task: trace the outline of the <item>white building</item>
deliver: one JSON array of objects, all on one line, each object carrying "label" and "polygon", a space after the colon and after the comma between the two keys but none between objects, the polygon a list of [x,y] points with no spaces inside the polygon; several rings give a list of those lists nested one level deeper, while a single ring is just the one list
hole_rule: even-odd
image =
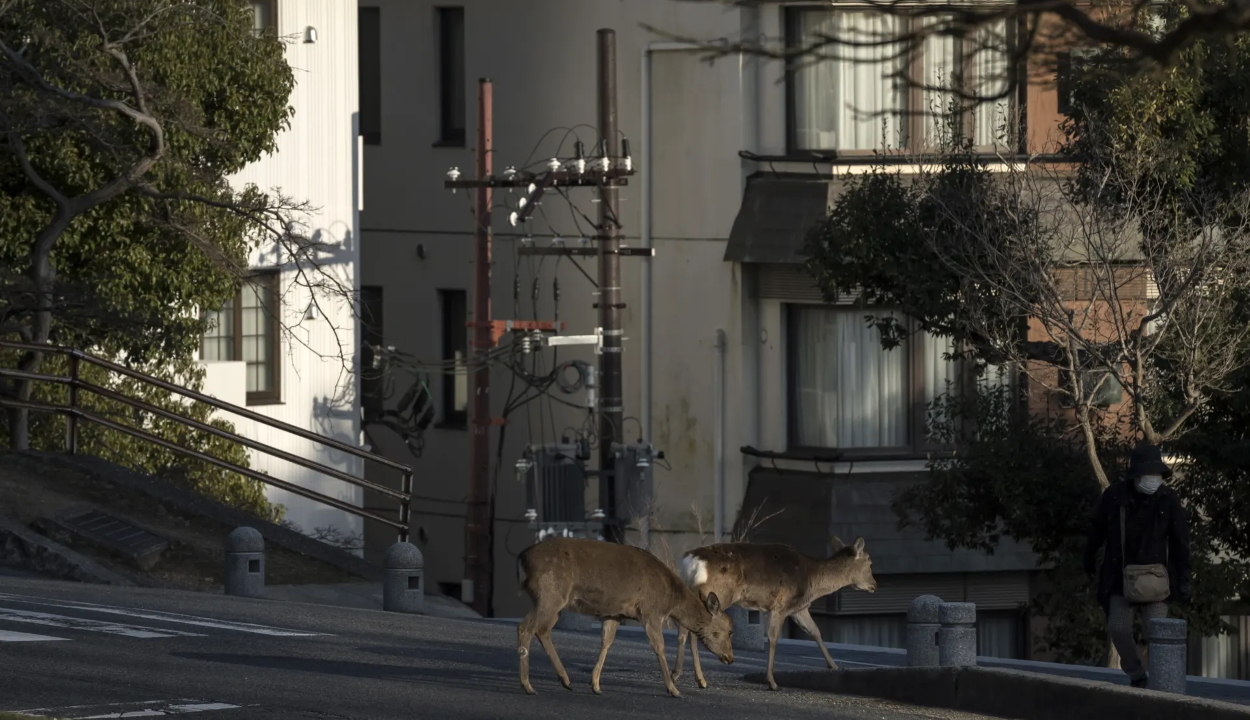
[{"label": "white building", "polygon": [[[205,392],[270,417],[354,445],[360,445],[360,417],[355,368],[359,330],[349,306],[321,298],[313,310],[312,296],[291,266],[281,266],[272,247],[256,253],[250,260],[256,275],[218,316],[217,328],[204,339],[201,355],[206,368]],[[250,166],[233,179],[239,186],[250,181],[263,190],[276,189],[318,210],[295,230],[329,245],[321,260],[346,288],[356,285],[360,252],[358,221],[361,202],[359,144],[355,127],[357,108],[357,46],[356,7],[345,0],[254,0],[258,29],[274,28],[287,42],[286,56],[297,80],[289,102],[295,111],[290,128],[277,136],[278,151]],[[363,475],[362,460],[258,423],[226,415],[242,434],[278,448],[358,476]],[[357,516],[269,487],[268,498],[287,507],[286,518],[308,532],[327,528],[346,536],[363,535],[363,523]],[[360,506],[365,501],[359,488],[253,450],[252,468]],[[276,316],[290,333],[281,332]]]}]

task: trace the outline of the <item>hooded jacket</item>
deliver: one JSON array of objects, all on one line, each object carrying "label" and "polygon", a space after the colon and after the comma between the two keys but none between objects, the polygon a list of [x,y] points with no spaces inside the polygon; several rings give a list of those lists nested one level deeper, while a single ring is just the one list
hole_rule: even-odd
[{"label": "hooded jacket", "polygon": [[[1097,580],[1098,600],[1104,611],[1109,611],[1110,597],[1123,594],[1123,568],[1125,564],[1165,563],[1168,569],[1170,584],[1169,601],[1180,600],[1180,586],[1189,584],[1191,568],[1190,542],[1186,513],[1175,491],[1164,483],[1152,496],[1138,491],[1132,482],[1127,480],[1114,483],[1103,492],[1089,532],[1084,562],[1086,572],[1094,575],[1098,551],[1105,543],[1106,551]],[[1120,507],[1125,507],[1125,544],[1121,545],[1120,522]]]}]

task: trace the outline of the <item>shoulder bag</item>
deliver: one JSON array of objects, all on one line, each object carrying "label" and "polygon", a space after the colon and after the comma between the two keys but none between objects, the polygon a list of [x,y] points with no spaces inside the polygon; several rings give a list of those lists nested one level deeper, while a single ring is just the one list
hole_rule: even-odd
[{"label": "shoulder bag", "polygon": [[1124,597],[1129,603],[1150,603],[1166,601],[1170,594],[1170,582],[1166,565],[1160,563],[1127,565],[1127,549],[1125,539],[1125,527],[1126,517],[1125,508],[1120,506],[1121,544],[1123,571]]}]

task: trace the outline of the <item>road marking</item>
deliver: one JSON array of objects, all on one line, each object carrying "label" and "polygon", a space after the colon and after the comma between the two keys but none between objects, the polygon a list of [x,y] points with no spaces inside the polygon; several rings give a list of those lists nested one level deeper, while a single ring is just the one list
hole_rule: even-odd
[{"label": "road marking", "polygon": [[71,601],[61,601],[48,598],[7,594],[0,593],[0,600],[8,600],[43,606],[119,615],[166,622],[230,630],[278,637],[328,636],[328,633],[292,630],[257,624],[219,620],[184,614]]},{"label": "road marking", "polygon": [[177,630],[167,630],[80,618],[8,608],[0,608],[0,621],[23,622],[71,629],[91,631],[142,639],[163,638],[182,636],[202,636],[201,634]]},{"label": "road marking", "polygon": [[65,638],[11,631],[0,630],[0,642],[27,642],[68,640]]},{"label": "road marking", "polygon": [[[106,718],[151,717],[220,710],[242,709],[239,705],[190,699],[181,699],[67,706],[56,708],[41,708],[14,711],[14,712],[39,717],[52,716],[75,720],[97,720]],[[113,707],[114,711],[108,712]]]}]

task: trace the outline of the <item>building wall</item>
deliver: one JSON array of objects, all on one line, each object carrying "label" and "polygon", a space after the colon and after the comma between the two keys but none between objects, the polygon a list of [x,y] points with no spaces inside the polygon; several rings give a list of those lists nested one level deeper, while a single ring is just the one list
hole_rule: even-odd
[{"label": "building wall", "polygon": [[[656,469],[658,552],[675,555],[710,537],[714,512],[716,330],[723,329],[727,338],[724,455],[726,526],[733,523],[755,460],[738,452],[741,446],[786,450],[786,383],[783,302],[758,298],[754,266],[724,261],[726,242],[742,201],[746,175],[761,170],[833,173],[843,169],[825,162],[752,162],[739,158],[739,149],[775,156],[786,153],[786,106],[782,63],[752,58],[708,58],[640,28],[643,22],[677,36],[711,39],[783,35],[779,6],[748,10],[668,0],[560,0],[537,5],[496,0],[467,0],[465,7],[466,142],[463,147],[437,147],[439,118],[437,2],[360,0],[360,7],[378,8],[381,15],[381,143],[364,147],[368,203],[362,215],[362,285],[384,288],[384,342],[432,363],[442,358],[439,289],[473,290],[472,194],[442,188],[449,166],[473,177],[477,78],[490,77],[494,85],[493,169],[543,162],[554,153],[571,156],[572,127],[590,150],[596,121],[596,29],[616,30],[619,126],[631,142],[637,174],[620,193],[625,245],[654,244],[655,259],[623,258],[626,439],[643,436],[665,452],[670,469]],[[415,460],[389,430],[369,431],[386,455],[416,467],[414,541],[425,551],[430,581],[453,593],[462,579],[469,442],[465,429],[435,426],[426,432],[423,454]],[[503,220],[517,195],[497,190],[492,281],[493,318],[554,319],[552,279],[560,281],[559,317],[570,334],[589,334],[597,324],[592,287],[571,261],[517,256],[518,233]],[[513,465],[527,442],[551,442],[565,427],[581,427],[586,413],[554,403],[535,403],[509,416],[499,465],[495,529],[495,613],[519,615],[530,603],[517,592],[511,558],[534,539],[523,522],[523,489],[513,478]],[[598,220],[591,191],[572,191],[576,208],[548,194],[533,224],[537,245],[548,245],[551,232],[573,239],[593,233],[583,215]],[[493,413],[501,416],[511,374],[502,368],[492,373]],[[650,331],[643,317],[646,264],[650,264]],[[591,351],[563,348],[558,357],[596,361]],[[537,306],[530,299],[535,274],[541,279]],[[588,490],[587,509],[598,507],[594,482]],[[923,459],[888,468],[923,470]],[[441,407],[442,384],[435,379],[431,389]],[[581,265],[595,277],[593,258]]]},{"label": "building wall", "polygon": [[[331,0],[278,0],[278,34],[288,38],[287,57],[297,81],[289,101],[295,112],[290,128],[277,136],[278,151],[250,166],[231,180],[237,188],[252,182],[264,191],[276,188],[297,201],[307,201],[317,211],[302,220],[308,235],[328,245],[320,260],[344,288],[355,286],[360,249],[356,220],[358,157],[354,119],[357,108],[357,58],[356,9],[353,3]],[[353,312],[347,304],[324,297],[319,300],[321,315],[305,318],[312,297],[291,266],[283,266],[280,305],[283,324],[291,330],[281,343],[281,402],[249,408],[267,416],[357,446],[360,442],[359,411],[354,370],[357,329]],[[363,470],[357,458],[249,420],[225,415],[240,433],[276,447],[359,476]],[[358,517],[270,487],[268,498],[287,507],[286,517],[307,532],[329,527],[347,535],[362,533],[363,525]],[[359,488],[253,450],[252,467],[276,477],[358,505],[363,500]],[[243,405],[242,362],[207,363],[206,393]],[[252,267],[274,267],[277,262],[273,247],[261,247],[251,258]],[[317,42],[305,43],[305,28],[316,28]]]}]

